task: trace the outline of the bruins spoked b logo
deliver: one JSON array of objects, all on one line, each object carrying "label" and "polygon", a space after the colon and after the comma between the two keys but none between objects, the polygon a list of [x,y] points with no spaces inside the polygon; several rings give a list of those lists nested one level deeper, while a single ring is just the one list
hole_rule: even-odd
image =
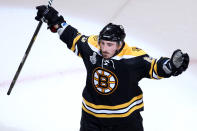
[{"label": "bruins spoked b logo", "polygon": [[93,72],[93,85],[96,91],[101,94],[104,95],[108,95],[112,93],[116,90],[118,84],[118,80],[115,74],[112,72],[106,69],[100,67],[96,68]]}]

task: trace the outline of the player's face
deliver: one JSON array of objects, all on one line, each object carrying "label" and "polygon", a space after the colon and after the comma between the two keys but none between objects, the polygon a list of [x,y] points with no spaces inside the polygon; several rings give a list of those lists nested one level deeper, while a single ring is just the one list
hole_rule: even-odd
[{"label": "player's face", "polygon": [[117,42],[102,40],[101,40],[99,44],[101,49],[102,56],[107,59],[112,57],[116,52],[117,51],[119,50],[121,46],[118,44],[117,43]]}]

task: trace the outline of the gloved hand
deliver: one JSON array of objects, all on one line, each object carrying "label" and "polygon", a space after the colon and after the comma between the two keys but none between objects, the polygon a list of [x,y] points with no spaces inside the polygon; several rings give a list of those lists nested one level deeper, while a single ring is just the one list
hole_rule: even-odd
[{"label": "gloved hand", "polygon": [[189,62],[189,57],[187,53],[183,53],[180,49],[178,49],[174,51],[170,59],[169,64],[169,68],[171,69],[172,73],[170,73],[174,76],[178,76],[179,75],[188,68]]},{"label": "gloved hand", "polygon": [[[48,28],[53,32],[57,32],[58,28],[61,28],[61,23],[65,22],[64,18],[62,17],[64,16],[59,16],[57,11],[52,7],[51,6],[41,5],[42,6],[37,6],[36,9],[38,10],[37,15],[35,18],[37,21],[41,21],[43,17],[45,23],[46,22],[48,24]],[[57,27],[55,27],[53,26],[57,25]]]}]

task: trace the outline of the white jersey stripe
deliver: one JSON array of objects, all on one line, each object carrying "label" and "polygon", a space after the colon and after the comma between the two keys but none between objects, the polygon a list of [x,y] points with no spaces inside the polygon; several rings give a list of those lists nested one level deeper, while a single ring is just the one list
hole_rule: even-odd
[{"label": "white jersey stripe", "polygon": [[75,51],[74,52],[77,56],[78,54],[78,47],[76,43],[75,47]]},{"label": "white jersey stripe", "polygon": [[85,108],[90,111],[97,114],[122,114],[126,113],[134,107],[139,104],[143,103],[143,101],[144,100],[140,99],[136,101],[131,104],[127,107],[123,109],[115,110],[111,110],[107,109],[103,110],[105,109],[101,110],[95,109],[90,107],[86,105],[84,101],[82,101]]},{"label": "white jersey stripe", "polygon": [[124,59],[128,59],[136,57],[137,56],[127,55],[122,55],[124,56],[119,57],[121,56],[115,56],[110,59],[119,60]]}]

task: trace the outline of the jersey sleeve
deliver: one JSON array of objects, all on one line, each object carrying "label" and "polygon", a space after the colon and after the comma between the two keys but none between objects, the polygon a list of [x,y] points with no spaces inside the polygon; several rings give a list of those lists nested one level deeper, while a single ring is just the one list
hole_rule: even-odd
[{"label": "jersey sleeve", "polygon": [[59,36],[60,34],[60,38],[65,44],[66,42],[67,47],[75,53],[76,55],[81,57],[83,53],[83,48],[84,50],[86,45],[85,43],[87,42],[88,36],[85,36],[78,32],[78,30],[70,25],[65,24],[67,25],[63,26],[63,28],[60,28],[58,31]]},{"label": "jersey sleeve", "polygon": [[145,72],[144,70],[145,74],[144,73],[145,77],[153,79],[157,79],[158,81],[158,79],[167,78],[171,76],[171,75],[166,73],[164,70],[165,64],[165,63],[170,59],[166,57],[162,57],[158,59],[155,59],[147,55],[143,57],[143,61],[145,62],[143,62],[145,66]]},{"label": "jersey sleeve", "polygon": [[60,30],[58,30],[59,36],[60,34],[60,39],[65,43],[66,43],[68,48],[73,51],[76,55],[81,57],[84,58],[86,56],[90,55],[92,52],[93,51],[98,53],[99,55],[100,51],[100,48],[98,44],[98,36],[96,35],[86,36],[79,33],[77,29],[76,29],[70,25],[66,25],[62,27],[64,28],[60,28]]},{"label": "jersey sleeve", "polygon": [[[115,57],[116,59],[117,60],[126,59],[126,62],[127,60],[129,66],[131,67],[130,70],[137,74],[138,78],[136,79],[140,80],[143,78],[160,79],[170,77],[171,75],[166,73],[166,69],[163,68],[167,67],[165,65],[169,60],[169,58],[161,57],[160,59],[156,59],[151,57],[143,50],[137,47],[129,47],[126,43],[125,46],[121,52]],[[134,70],[136,71],[133,71]]]}]

